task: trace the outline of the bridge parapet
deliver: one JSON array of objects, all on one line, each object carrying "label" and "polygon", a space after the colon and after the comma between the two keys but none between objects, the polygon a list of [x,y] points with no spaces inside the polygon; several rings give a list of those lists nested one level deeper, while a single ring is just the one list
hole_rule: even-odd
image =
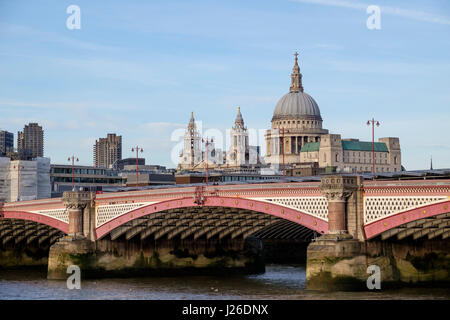
[{"label": "bridge parapet", "polygon": [[363,187],[364,197],[364,225],[368,225],[373,223],[396,215],[405,212],[450,200],[450,181],[416,181],[408,181],[386,182],[388,181],[365,182]]}]

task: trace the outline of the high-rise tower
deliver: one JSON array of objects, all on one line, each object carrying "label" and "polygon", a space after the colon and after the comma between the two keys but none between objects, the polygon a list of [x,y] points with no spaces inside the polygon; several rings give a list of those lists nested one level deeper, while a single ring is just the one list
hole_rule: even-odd
[{"label": "high-rise tower", "polygon": [[100,138],[96,141],[93,149],[94,159],[94,166],[98,167],[109,168],[114,165],[115,162],[122,159],[122,137],[113,133],[111,134],[107,134],[107,138]]},{"label": "high-rise tower", "polygon": [[27,125],[25,125],[23,132],[18,132],[17,142],[17,146],[19,155],[22,159],[30,159],[44,156],[44,133],[42,127],[37,124],[39,123],[30,123]]}]

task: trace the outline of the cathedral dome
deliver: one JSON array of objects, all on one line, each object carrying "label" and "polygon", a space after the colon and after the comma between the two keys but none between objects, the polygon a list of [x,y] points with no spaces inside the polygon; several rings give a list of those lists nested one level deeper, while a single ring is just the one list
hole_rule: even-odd
[{"label": "cathedral dome", "polygon": [[285,95],[280,99],[275,108],[272,120],[293,119],[305,119],[322,120],[319,108],[315,100],[311,96],[304,92],[302,82],[302,75],[298,63],[298,52],[295,55],[295,63],[292,71],[290,92]]},{"label": "cathedral dome", "polygon": [[321,120],[320,110],[315,100],[309,95],[301,91],[294,91],[288,93],[281,98],[277,104],[275,108],[272,120],[287,119],[310,118]]}]

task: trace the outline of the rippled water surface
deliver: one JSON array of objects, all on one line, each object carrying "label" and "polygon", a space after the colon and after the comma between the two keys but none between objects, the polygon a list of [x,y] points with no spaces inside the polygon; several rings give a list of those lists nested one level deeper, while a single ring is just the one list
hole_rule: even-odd
[{"label": "rippled water surface", "polygon": [[446,288],[408,288],[393,290],[383,290],[376,292],[329,292],[325,293],[305,290],[305,266],[269,265],[266,269],[266,273],[258,275],[205,276],[164,277],[87,280],[82,281],[80,290],[68,290],[65,281],[46,280],[46,271],[26,270],[0,270],[0,299],[170,299],[311,299],[450,299],[450,294]]}]

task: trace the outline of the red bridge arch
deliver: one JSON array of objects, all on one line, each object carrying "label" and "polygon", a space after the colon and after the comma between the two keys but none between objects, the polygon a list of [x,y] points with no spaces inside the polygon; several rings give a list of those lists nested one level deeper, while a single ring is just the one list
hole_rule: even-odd
[{"label": "red bridge arch", "polygon": [[450,200],[445,201],[437,203],[423,206],[418,208],[407,210],[365,225],[364,229],[365,231],[366,239],[370,239],[384,232],[397,227],[404,224],[429,217],[443,214],[449,212],[450,204]]},{"label": "red bridge arch", "polygon": [[36,222],[42,224],[44,224],[59,230],[67,234],[68,234],[69,230],[69,224],[57,219],[39,214],[34,213],[25,211],[4,211],[2,219],[18,219]]},{"label": "red bridge arch", "polygon": [[256,200],[231,197],[212,196],[206,198],[204,204],[198,205],[192,197],[188,197],[164,201],[138,208],[117,217],[95,229],[96,231],[96,238],[99,239],[116,228],[126,223],[135,219],[155,213],[172,209],[203,206],[218,207],[222,207],[244,209],[258,212],[275,216],[298,224],[322,234],[327,233],[328,225],[327,221],[303,212],[276,204]]}]

